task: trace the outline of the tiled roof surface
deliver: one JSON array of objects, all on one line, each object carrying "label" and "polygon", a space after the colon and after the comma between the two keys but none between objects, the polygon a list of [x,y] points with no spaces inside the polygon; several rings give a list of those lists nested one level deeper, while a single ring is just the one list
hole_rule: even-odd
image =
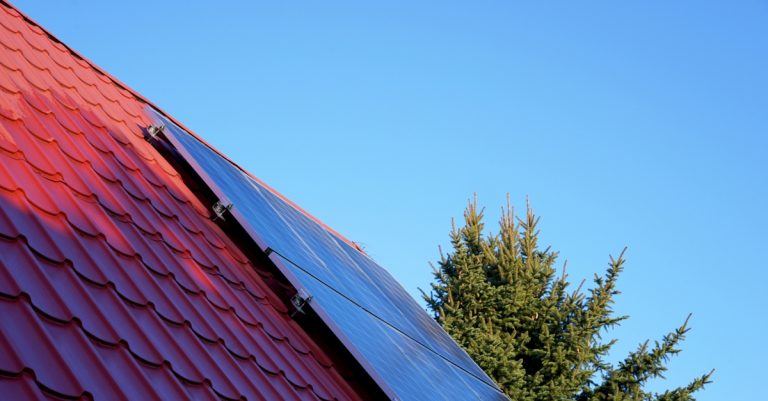
[{"label": "tiled roof surface", "polygon": [[176,171],[143,137],[141,128],[151,123],[144,111],[145,102],[50,36],[11,7],[0,3],[0,394],[11,399],[243,399],[360,399],[355,391],[320,347],[289,317],[286,307],[265,282],[271,273],[245,256],[209,217],[209,213]]}]

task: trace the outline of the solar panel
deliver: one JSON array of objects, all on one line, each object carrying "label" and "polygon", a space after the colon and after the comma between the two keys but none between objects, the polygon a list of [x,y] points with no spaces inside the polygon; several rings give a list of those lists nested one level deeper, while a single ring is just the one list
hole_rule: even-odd
[{"label": "solar panel", "polygon": [[287,201],[222,157],[206,145],[161,115],[151,110],[159,122],[165,126],[165,135],[224,204],[233,204],[232,214],[293,284],[312,295],[311,306],[390,397],[402,400],[463,400],[468,399],[507,400],[493,382],[421,307],[384,268],[296,208]]}]

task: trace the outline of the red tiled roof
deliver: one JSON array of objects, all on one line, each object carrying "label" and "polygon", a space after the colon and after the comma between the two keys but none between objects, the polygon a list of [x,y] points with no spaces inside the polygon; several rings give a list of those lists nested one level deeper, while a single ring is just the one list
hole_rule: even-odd
[{"label": "red tiled roof", "polygon": [[361,399],[325,351],[290,317],[284,303],[267,284],[269,266],[263,266],[244,255],[222,229],[209,219],[209,213],[179,174],[143,137],[142,129],[151,123],[144,111],[147,102],[67,48],[11,7],[0,3],[0,280],[0,394],[15,399],[69,398],[100,399]]}]

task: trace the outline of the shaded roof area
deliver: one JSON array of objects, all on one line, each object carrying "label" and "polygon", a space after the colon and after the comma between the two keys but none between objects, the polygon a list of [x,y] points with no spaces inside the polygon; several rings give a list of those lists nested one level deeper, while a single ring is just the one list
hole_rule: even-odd
[{"label": "shaded roof area", "polygon": [[288,285],[275,276],[272,265],[244,254],[210,217],[209,208],[197,197],[182,173],[144,139],[142,129],[150,124],[143,99],[75,53],[3,1],[0,8],[0,394],[11,399],[242,399],[351,400],[368,398],[336,362],[339,357],[315,341],[291,316],[285,300],[275,288]]}]

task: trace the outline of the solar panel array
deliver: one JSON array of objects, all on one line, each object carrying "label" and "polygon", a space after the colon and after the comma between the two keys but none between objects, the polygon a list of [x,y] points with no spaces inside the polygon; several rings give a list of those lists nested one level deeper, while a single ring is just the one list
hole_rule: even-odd
[{"label": "solar panel array", "polygon": [[457,400],[462,399],[507,400],[492,381],[474,362],[420,306],[389,273],[366,255],[332,233],[257,180],[247,174],[187,132],[159,114],[154,113],[160,123],[166,127],[165,135],[224,204],[233,204],[232,214],[296,287],[312,296],[310,305],[351,351],[377,382],[394,398],[402,400]]}]

